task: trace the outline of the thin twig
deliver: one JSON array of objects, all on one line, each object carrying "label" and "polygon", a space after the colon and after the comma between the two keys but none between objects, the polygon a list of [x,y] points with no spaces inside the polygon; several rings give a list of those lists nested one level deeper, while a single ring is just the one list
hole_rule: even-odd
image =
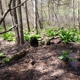
[{"label": "thin twig", "polygon": [[2,34],[6,33],[10,31],[14,28],[18,26],[16,25],[18,24],[14,25],[8,30],[3,32],[0,32],[0,34]]},{"label": "thin twig", "polygon": [[12,8],[9,8],[4,14],[1,18],[0,21],[0,25],[2,23],[9,11],[10,11],[21,6],[27,1],[29,0],[25,0],[24,2],[19,5],[16,6]]}]

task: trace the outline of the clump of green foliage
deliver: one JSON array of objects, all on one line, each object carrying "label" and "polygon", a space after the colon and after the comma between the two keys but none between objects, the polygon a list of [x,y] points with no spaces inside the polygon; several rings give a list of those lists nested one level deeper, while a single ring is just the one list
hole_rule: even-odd
[{"label": "clump of green foliage", "polygon": [[73,42],[80,42],[80,31],[76,30],[78,29],[72,28],[66,28],[68,29],[64,29],[60,30],[59,34],[58,34],[64,43]]},{"label": "clump of green foliage", "polygon": [[34,37],[38,39],[39,40],[41,38],[39,34],[35,35],[35,34],[32,33],[34,32],[24,32],[24,40],[27,41],[32,37]]},{"label": "clump of green foliage", "polygon": [[76,32],[76,29],[72,29],[68,28],[70,29],[64,29],[60,30],[58,34],[64,43],[69,43],[67,42],[75,41],[74,37]]},{"label": "clump of green foliage", "polygon": [[9,62],[10,58],[4,58],[2,61],[5,63]]},{"label": "clump of green foliage", "polygon": [[14,40],[14,36],[13,32],[7,32],[9,33],[4,33],[2,36],[3,39],[9,41],[14,41],[15,39]]},{"label": "clump of green foliage", "polygon": [[1,52],[0,54],[0,58],[3,57],[4,53]]},{"label": "clump of green foliage", "polygon": [[75,59],[74,58],[70,58],[69,55],[71,52],[72,51],[68,52],[63,51],[61,56],[57,57],[61,60],[70,61],[74,61]]},{"label": "clump of green foliage", "polygon": [[53,36],[57,36],[56,35],[60,37],[62,41],[62,42],[66,43],[73,42],[80,42],[80,31],[76,30],[78,29],[72,28],[60,28],[62,29],[56,28],[58,29],[53,28],[51,29],[49,29],[45,30],[46,34],[45,35],[49,37]]},{"label": "clump of green foliage", "polygon": [[56,32],[52,29],[46,29],[45,32],[46,32],[46,36],[51,37],[51,36],[55,36],[56,34]]},{"label": "clump of green foliage", "polygon": [[4,57],[4,53],[2,52],[0,52],[0,57],[2,61],[2,62],[6,63],[9,62],[10,58],[8,57]]}]

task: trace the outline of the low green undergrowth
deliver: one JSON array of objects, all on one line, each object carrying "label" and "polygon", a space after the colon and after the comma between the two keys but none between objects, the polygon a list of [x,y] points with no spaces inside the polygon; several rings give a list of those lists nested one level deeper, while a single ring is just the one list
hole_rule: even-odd
[{"label": "low green undergrowth", "polygon": [[2,61],[5,63],[9,62],[10,58],[4,58]]},{"label": "low green undergrowth", "polygon": [[74,61],[76,59],[69,57],[69,53],[70,55],[71,51],[69,52],[63,51],[61,56],[57,57],[61,60],[70,61]]},{"label": "low green undergrowth", "polygon": [[62,42],[66,43],[71,42],[80,42],[80,31],[79,31],[74,28],[66,28],[68,29],[64,29],[60,30],[59,34],[58,34],[62,40]]},{"label": "low green undergrowth", "polygon": [[0,54],[0,58],[3,57],[4,53],[1,52]]},{"label": "low green undergrowth", "polygon": [[45,30],[46,36],[51,37],[51,36],[55,36],[56,33],[55,33],[53,29],[47,29]]},{"label": "low green undergrowth", "polygon": [[[53,27],[55,28],[50,28],[43,30],[39,29],[38,32],[38,33],[36,36],[34,33],[34,29],[31,29],[31,32],[28,33],[28,32],[24,30],[24,40],[27,41],[32,37],[36,37],[38,40],[42,37],[41,36],[43,37],[44,35],[44,38],[47,37],[59,36],[61,38],[62,42],[66,43],[73,42],[80,42],[80,31],[74,28],[57,28]],[[15,40],[14,33],[12,32],[8,32],[4,34],[3,33],[1,37],[5,40],[10,41],[14,41]]]},{"label": "low green undergrowth", "polygon": [[0,59],[1,59],[3,63],[5,63],[9,62],[10,58],[8,57],[4,57],[4,53],[2,52],[0,52]]},{"label": "low green undergrowth", "polygon": [[14,41],[15,40],[13,32],[9,32],[2,34],[2,38],[5,40],[10,41]]},{"label": "low green undergrowth", "polygon": [[39,40],[41,38],[39,34],[36,35],[32,32],[26,33],[28,32],[24,33],[24,40],[27,41],[32,37],[34,37],[38,39]]},{"label": "low green undergrowth", "polygon": [[64,43],[66,43],[70,42],[75,41],[75,37],[73,37],[77,34],[74,34],[78,31],[76,29],[72,29],[68,28],[70,29],[64,29],[60,30],[58,34]]},{"label": "low green undergrowth", "polygon": [[46,35],[45,33],[45,35],[49,37],[54,36],[59,36],[61,38],[62,42],[66,43],[73,42],[80,42],[80,31],[74,28],[67,28],[63,29],[65,28],[58,29],[60,28],[54,29],[56,28],[52,29],[49,29],[45,30]]}]

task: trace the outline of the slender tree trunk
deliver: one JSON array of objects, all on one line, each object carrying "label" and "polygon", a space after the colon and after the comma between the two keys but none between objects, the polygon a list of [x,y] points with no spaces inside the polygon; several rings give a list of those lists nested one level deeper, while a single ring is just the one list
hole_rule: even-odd
[{"label": "slender tree trunk", "polygon": [[80,12],[79,7],[80,9],[79,2],[80,4],[79,0],[77,0],[77,7],[78,11],[77,14],[78,12],[77,16],[78,20],[78,25],[80,31]]},{"label": "slender tree trunk", "polygon": [[50,0],[48,0],[48,20],[50,20]]},{"label": "slender tree trunk", "polygon": [[55,14],[54,9],[55,5],[53,4],[55,4],[53,0],[52,2],[52,8],[51,6],[52,12],[52,14],[51,12],[52,16],[52,22],[55,27],[54,22],[55,24]]},{"label": "slender tree trunk", "polygon": [[[9,5],[7,0],[5,0],[6,8],[7,9],[13,7],[12,5]],[[11,19],[12,26],[14,24],[13,17],[13,11],[10,11],[11,18],[12,20]]]},{"label": "slender tree trunk", "polygon": [[[20,44],[24,44],[24,37],[23,32],[23,28],[22,15],[21,11],[21,7],[22,6],[18,7],[18,18],[19,30],[20,42]],[[17,5],[20,5],[21,4],[21,0],[17,0]]]},{"label": "slender tree trunk", "polygon": [[72,0],[72,7],[73,19],[73,26],[75,29],[75,9],[74,4],[74,0]]},{"label": "slender tree trunk", "polygon": [[58,15],[58,8],[57,4],[54,3],[53,7],[54,5],[54,25],[57,25],[59,28],[59,24]]},{"label": "slender tree trunk", "polygon": [[13,16],[14,18],[13,13],[13,11],[10,11],[11,18],[12,20],[11,19],[12,26],[14,23]]},{"label": "slender tree trunk", "polygon": [[[2,6],[2,1],[0,0],[0,5],[1,15],[3,15],[4,14]],[[4,21],[3,19],[3,25],[5,32],[6,30],[5,19]]]},{"label": "slender tree trunk", "polygon": [[27,28],[28,32],[30,32],[29,20],[28,15],[28,11],[27,4],[27,0],[24,4],[26,16]]},{"label": "slender tree trunk", "polygon": [[34,0],[34,26],[35,34],[38,34],[38,30],[37,21],[38,20],[37,17],[37,0]]},{"label": "slender tree trunk", "polygon": [[43,0],[41,0],[41,26],[43,29]]},{"label": "slender tree trunk", "polygon": [[40,28],[41,29],[43,29],[42,23],[39,17],[39,14],[37,10],[37,17]]},{"label": "slender tree trunk", "polygon": [[[15,35],[16,41],[17,46],[19,43],[20,45],[20,39],[19,34],[18,25],[14,28]],[[17,15],[16,10],[15,8],[11,13],[12,13],[13,17],[13,25],[18,24]],[[16,5],[16,0],[13,0],[12,3],[12,7],[15,7]]]},{"label": "slender tree trunk", "polygon": [[56,14],[57,18],[57,24],[59,28],[59,0],[58,1],[57,3],[58,3],[56,7],[57,11],[56,12],[57,16]]}]

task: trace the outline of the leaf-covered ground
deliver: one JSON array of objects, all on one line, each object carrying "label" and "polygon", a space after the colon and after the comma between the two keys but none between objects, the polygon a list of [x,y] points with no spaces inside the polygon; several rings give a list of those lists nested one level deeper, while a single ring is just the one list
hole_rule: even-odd
[{"label": "leaf-covered ground", "polygon": [[79,71],[75,69],[74,68],[63,61],[58,59],[58,57],[61,53],[63,50],[68,51],[68,50],[72,50],[76,53],[80,50],[78,46],[78,49],[76,45],[76,48],[75,46],[73,47],[69,44],[66,45],[62,43],[58,44],[45,45],[34,48],[33,47],[27,48],[28,44],[26,42],[25,44],[21,46],[17,46],[12,42],[7,42],[3,40],[0,40],[0,50],[7,56],[14,55],[20,52],[25,50],[26,55],[22,58],[16,61],[8,63],[4,64],[6,63],[1,63],[1,60],[0,63],[0,80],[80,80]]}]

